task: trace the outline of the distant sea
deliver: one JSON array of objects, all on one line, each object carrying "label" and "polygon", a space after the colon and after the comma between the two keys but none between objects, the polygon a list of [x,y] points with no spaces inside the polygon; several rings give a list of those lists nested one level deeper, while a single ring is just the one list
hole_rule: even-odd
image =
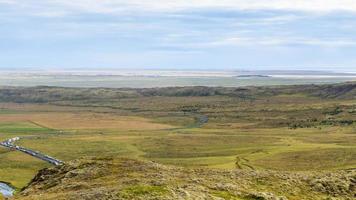
[{"label": "distant sea", "polygon": [[168,70],[91,70],[77,70],[63,71],[59,70],[53,71],[36,71],[0,71],[0,86],[48,86],[71,87],[98,87],[121,88],[141,88],[187,86],[215,86],[228,87],[251,86],[285,85],[304,84],[314,84],[337,83],[351,81],[356,81],[356,74],[348,73],[321,72],[315,71],[190,71]]}]

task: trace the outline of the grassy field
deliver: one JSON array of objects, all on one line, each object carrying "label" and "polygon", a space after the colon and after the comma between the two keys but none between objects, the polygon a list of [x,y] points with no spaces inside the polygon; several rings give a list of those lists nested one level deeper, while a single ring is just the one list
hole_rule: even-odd
[{"label": "grassy field", "polygon": [[[311,171],[347,169],[356,167],[356,104],[352,94],[346,93],[336,97],[326,98],[322,96],[306,94],[295,89],[283,89],[283,92],[244,92],[244,96],[236,95],[219,94],[207,95],[166,95],[156,94],[157,91],[143,91],[144,95],[138,95],[133,91],[126,91],[122,94],[93,89],[84,99],[79,95],[87,95],[82,89],[71,89],[45,88],[38,96],[29,98],[22,92],[21,97],[11,96],[14,100],[8,100],[3,95],[0,105],[0,139],[3,140],[18,136],[24,138],[17,143],[31,149],[37,150],[65,161],[91,156],[102,156],[123,157],[154,161],[165,164],[189,167],[235,169],[269,169],[281,171]],[[20,153],[0,148],[0,180],[11,183],[18,188],[24,187],[33,177],[38,170],[50,165]],[[201,123],[201,115],[209,119],[207,123]],[[110,98],[101,97],[101,95],[110,93]],[[61,89],[61,96],[56,95]]]}]

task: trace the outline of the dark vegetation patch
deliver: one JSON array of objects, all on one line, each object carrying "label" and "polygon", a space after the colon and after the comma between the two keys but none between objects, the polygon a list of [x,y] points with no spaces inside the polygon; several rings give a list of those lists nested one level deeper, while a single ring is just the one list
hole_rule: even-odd
[{"label": "dark vegetation patch", "polygon": [[0,101],[5,102],[17,102],[22,103],[26,102],[33,103],[47,103],[59,101],[64,101],[89,100],[94,102],[103,100],[107,101],[125,98],[163,96],[170,97],[190,97],[223,96],[236,97],[244,99],[254,99],[269,96],[297,94],[302,94],[321,98],[340,99],[354,99],[356,95],[356,83],[351,82],[351,83],[327,85],[302,85],[290,86],[250,87],[236,88],[214,87],[182,87],[160,88],[134,89],[123,88],[119,89],[103,88],[74,88],[48,87],[44,86],[27,88],[21,87],[8,87],[0,89]]}]

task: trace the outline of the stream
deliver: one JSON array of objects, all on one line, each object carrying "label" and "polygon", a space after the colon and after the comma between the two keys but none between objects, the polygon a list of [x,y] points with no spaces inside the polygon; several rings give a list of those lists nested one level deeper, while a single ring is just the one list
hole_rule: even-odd
[{"label": "stream", "polygon": [[0,194],[1,194],[5,197],[11,197],[13,195],[14,191],[14,189],[10,186],[5,183],[1,182],[0,183]]}]

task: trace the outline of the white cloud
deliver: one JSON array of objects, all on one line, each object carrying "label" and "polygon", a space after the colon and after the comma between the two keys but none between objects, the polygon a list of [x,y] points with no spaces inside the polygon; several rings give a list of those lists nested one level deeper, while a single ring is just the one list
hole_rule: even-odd
[{"label": "white cloud", "polygon": [[230,47],[277,47],[292,46],[290,47],[302,46],[303,48],[307,46],[313,46],[325,48],[335,48],[356,47],[356,40],[348,38],[316,38],[299,36],[267,36],[263,37],[245,36],[235,36],[237,37],[214,38],[210,38],[205,41],[194,41],[182,43],[173,41],[171,41],[165,44],[161,44],[161,48],[169,48],[173,49],[177,48],[198,49]]},{"label": "white cloud", "polygon": [[[162,1],[152,0],[131,0],[132,4],[141,7],[164,10],[184,9],[195,8],[217,8],[240,9],[244,10],[257,9],[273,9],[290,10],[313,11],[324,11],[345,10],[356,11],[356,0],[167,0],[162,3]],[[112,3],[119,2],[114,0],[110,2]]]},{"label": "white cloud", "polygon": [[[38,34],[42,37],[46,34],[50,37],[57,35],[71,36],[88,35],[115,35],[122,38],[129,36],[134,36],[156,42],[160,41],[163,47],[191,48],[193,49],[206,47],[229,46],[273,46],[296,45],[330,47],[339,47],[356,46],[356,40],[353,36],[355,31],[349,23],[331,24],[325,21],[317,21],[312,25],[299,24],[300,27],[294,27],[293,21],[308,21],[312,15],[292,12],[288,13],[281,13],[254,18],[255,17],[244,16],[239,19],[228,20],[226,24],[222,22],[205,20],[197,26],[189,23],[189,17],[184,22],[152,20],[144,21],[119,20],[94,22],[89,18],[84,21],[58,21],[40,30],[34,29],[27,30],[28,38]],[[36,16],[53,17],[65,16],[69,13],[79,13],[83,12],[96,13],[130,13],[130,17],[145,14],[149,11],[154,12],[166,12],[181,11],[193,9],[237,9],[241,10],[268,9],[293,10],[316,12],[328,12],[341,10],[356,11],[356,0],[168,0],[162,1],[154,0],[49,0],[0,0],[0,7],[11,6]],[[320,26],[317,22],[331,26],[333,29],[326,27],[326,34],[319,32]],[[340,27],[350,25],[345,32],[340,32]],[[181,16],[175,13],[167,15],[156,15],[159,16]],[[23,12],[10,12],[10,14],[21,15]],[[314,31],[315,35],[307,34]],[[279,25],[290,24],[283,27]],[[145,32],[151,34],[141,34]],[[182,14],[183,16],[191,14]]]},{"label": "white cloud", "polygon": [[0,5],[4,4],[16,6],[24,8],[35,8],[40,11],[53,10],[65,10],[89,12],[104,13],[111,13],[137,10],[135,11],[168,12],[191,9],[227,9],[250,10],[270,9],[285,10],[293,10],[313,12],[323,12],[340,11],[338,10],[356,12],[356,0],[166,0],[162,1],[158,0],[82,0],[13,0],[0,0]]},{"label": "white cloud", "polygon": [[226,38],[221,40],[205,44],[208,46],[261,46],[261,45],[265,46],[269,46],[298,45],[316,46],[331,47],[337,47],[356,46],[356,41],[348,39],[340,38],[326,38],[322,39],[318,38],[296,37],[232,37]]}]

